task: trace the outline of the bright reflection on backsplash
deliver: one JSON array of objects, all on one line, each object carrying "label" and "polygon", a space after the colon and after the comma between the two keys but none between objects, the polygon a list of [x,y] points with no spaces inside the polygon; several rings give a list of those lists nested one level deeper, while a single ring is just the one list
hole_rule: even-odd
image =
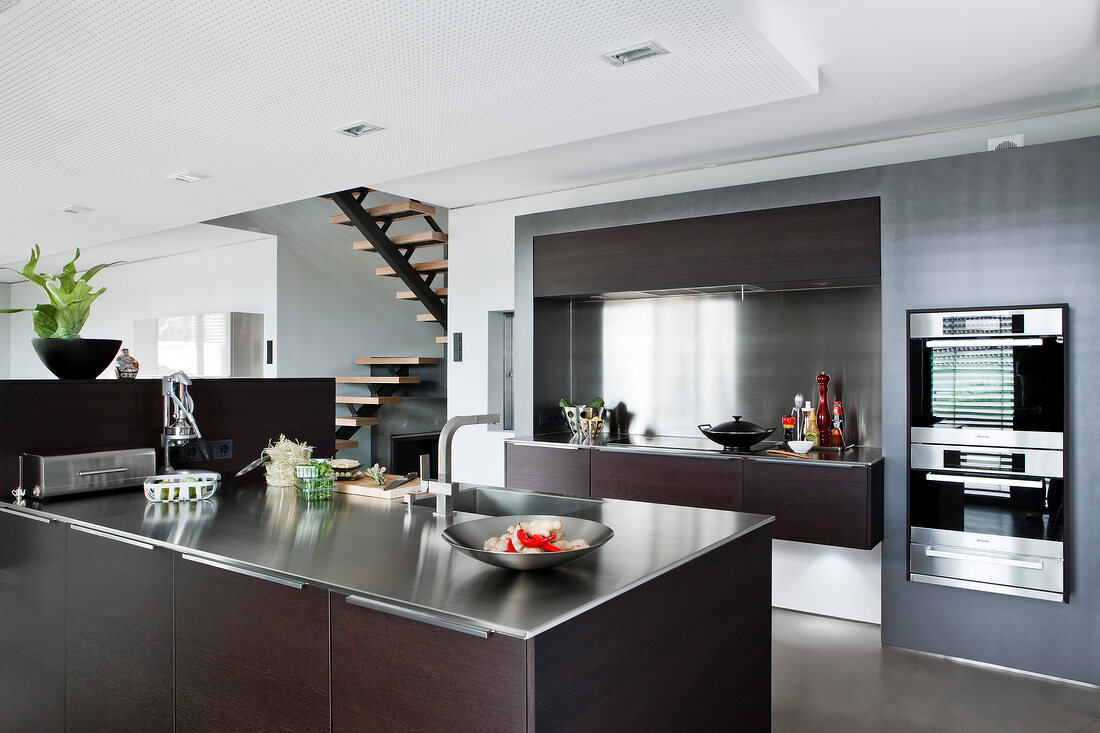
[{"label": "bright reflection on backsplash", "polygon": [[557,391],[580,403],[599,395],[625,419],[613,427],[621,432],[697,436],[699,423],[720,424],[736,414],[765,427],[780,426],[781,417],[790,413],[796,391],[817,402],[816,374],[824,370],[832,377],[827,400],[841,398],[848,421],[846,439],[870,445],[881,445],[881,299],[879,287],[807,291],[767,292],[716,295],[578,302],[570,305],[568,348],[555,353],[555,363],[539,371],[546,384],[536,385],[536,394],[549,398]]}]

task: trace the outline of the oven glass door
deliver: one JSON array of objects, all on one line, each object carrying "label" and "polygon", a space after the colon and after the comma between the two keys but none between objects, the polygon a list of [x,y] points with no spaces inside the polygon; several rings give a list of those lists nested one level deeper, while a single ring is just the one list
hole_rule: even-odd
[{"label": "oven glass door", "polygon": [[1063,535],[1063,481],[1059,479],[1006,476],[913,469],[910,478],[910,523],[912,527],[960,532],[997,537],[1061,542]]},{"label": "oven glass door", "polygon": [[1061,336],[1019,338],[956,338],[914,339],[911,343],[910,393],[912,426],[916,427],[965,428],[1058,433],[1064,429],[1064,344]]}]

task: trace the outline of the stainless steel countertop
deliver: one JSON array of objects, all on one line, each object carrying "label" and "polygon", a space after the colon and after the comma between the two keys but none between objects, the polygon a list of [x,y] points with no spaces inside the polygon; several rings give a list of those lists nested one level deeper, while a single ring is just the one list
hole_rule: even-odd
[{"label": "stainless steel countertop", "polygon": [[752,452],[741,453],[725,452],[721,446],[703,436],[694,437],[676,436],[654,436],[634,434],[603,434],[592,440],[579,440],[567,433],[553,433],[543,435],[518,437],[505,441],[518,445],[623,451],[643,453],[732,458],[737,459],[774,461],[804,464],[849,466],[853,465],[868,466],[883,460],[882,449],[868,446],[854,446],[842,452],[812,450],[805,459],[765,454],[766,449],[785,447],[782,441],[767,440],[756,445]]},{"label": "stainless steel countertop", "polygon": [[406,507],[405,503],[336,493],[331,501],[306,503],[290,489],[267,488],[260,478],[225,482],[210,501],[180,504],[147,502],[141,489],[31,503],[13,509],[167,547],[177,551],[328,588],[473,621],[496,632],[522,638],[531,637],[715,547],[752,532],[774,519],[761,515],[613,500],[566,498],[572,512],[612,527],[616,535],[597,552],[561,567],[538,572],[519,572],[488,566],[451,548],[439,535],[447,525],[484,516],[462,512],[449,519],[435,517],[430,507]]}]

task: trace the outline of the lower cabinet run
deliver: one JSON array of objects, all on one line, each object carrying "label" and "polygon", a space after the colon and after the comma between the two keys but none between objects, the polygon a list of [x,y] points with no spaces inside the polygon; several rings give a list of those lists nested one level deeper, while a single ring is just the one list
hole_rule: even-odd
[{"label": "lower cabinet run", "polygon": [[175,555],[175,720],[178,733],[241,730],[304,732],[330,730],[329,679],[328,590],[241,571],[230,566],[216,567],[187,555]]},{"label": "lower cabinet run", "polygon": [[151,732],[173,730],[173,652],[172,551],[72,525],[67,529],[66,558],[66,666],[65,704],[66,730],[74,731],[137,730]]},{"label": "lower cabinet run", "polygon": [[691,457],[602,450],[593,450],[591,460],[591,496],[599,498],[612,498],[736,511],[742,510],[742,461],[725,456],[717,457]]}]

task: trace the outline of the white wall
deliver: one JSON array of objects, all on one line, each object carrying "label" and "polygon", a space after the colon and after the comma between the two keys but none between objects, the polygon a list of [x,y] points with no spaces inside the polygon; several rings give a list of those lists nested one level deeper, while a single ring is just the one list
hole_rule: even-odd
[{"label": "white wall", "polygon": [[[138,319],[206,312],[237,311],[264,314],[266,338],[273,338],[277,328],[276,273],[276,238],[270,235],[236,231],[198,224],[126,240],[148,254],[150,259],[134,260],[102,270],[90,281],[94,287],[107,286],[107,291],[96,300],[81,335],[88,338],[120,338],[127,349],[133,345],[133,322]],[[11,315],[9,378],[54,378],[38,359],[30,344],[33,333],[29,313]],[[26,282],[11,284],[11,307],[32,307],[40,301],[41,290]],[[77,264],[80,271],[106,260],[103,255],[112,249],[105,244],[103,249],[95,247],[82,251]],[[174,250],[182,237],[190,243],[190,251],[164,256],[157,255],[165,249]],[[274,376],[274,366],[265,366],[265,376]],[[141,362],[145,355],[131,350],[131,354]],[[107,370],[101,378],[113,378],[113,370]]]},{"label": "white wall", "polygon": [[[515,218],[526,214],[675,193],[795,177],[984,151],[988,137],[1023,132],[1028,145],[1100,134],[1100,110],[1093,109],[1049,117],[994,124],[847,147],[608,183],[529,197],[450,210],[450,331],[464,333],[464,361],[449,364],[449,416],[485,411],[488,368],[485,335],[489,311],[514,308],[514,272]],[[774,551],[775,604],[802,610],[875,622],[879,621],[879,554],[778,542]],[[512,434],[467,427],[456,434],[453,468],[455,481],[503,485],[503,441]],[[847,594],[856,600],[849,604],[826,599]],[[517,343],[532,335],[515,333]]]},{"label": "white wall", "polygon": [[[0,315],[0,344],[7,346],[10,344],[10,330],[11,320],[16,314],[10,315]],[[5,379],[9,378],[10,371],[10,348],[5,349],[9,354],[0,355],[0,379]],[[0,308],[6,308],[10,307],[10,286],[6,283],[0,283]]]}]

